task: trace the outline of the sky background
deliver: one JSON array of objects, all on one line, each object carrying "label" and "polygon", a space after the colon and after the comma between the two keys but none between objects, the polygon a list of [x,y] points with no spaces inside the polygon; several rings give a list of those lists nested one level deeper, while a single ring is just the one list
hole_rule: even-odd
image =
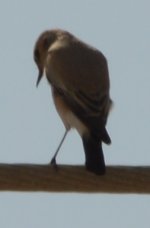
[{"label": "sky background", "polygon": [[[35,86],[38,72],[33,60],[33,48],[36,40],[40,33],[47,29],[60,28],[68,30],[81,39],[101,50],[108,59],[111,84],[111,96],[114,101],[114,108],[109,118],[107,127],[112,139],[112,146],[104,146],[106,164],[129,165],[150,165],[150,126],[149,122],[150,112],[150,0],[144,0],[108,0],[61,0],[44,0],[40,1],[32,0],[17,0],[9,1],[0,0],[0,26],[1,30],[0,43],[0,163],[39,163],[44,164],[49,162],[64,132],[64,127],[56,112],[52,101],[50,88],[45,78],[41,81],[38,90]],[[39,228],[48,227],[79,228],[83,227],[90,228],[108,227],[123,228],[148,228],[150,224],[149,216],[150,212],[150,195],[84,194],[36,193],[0,192],[0,228]],[[80,137],[73,130],[68,136],[59,154],[57,161],[64,164],[84,164],[84,154]]]}]

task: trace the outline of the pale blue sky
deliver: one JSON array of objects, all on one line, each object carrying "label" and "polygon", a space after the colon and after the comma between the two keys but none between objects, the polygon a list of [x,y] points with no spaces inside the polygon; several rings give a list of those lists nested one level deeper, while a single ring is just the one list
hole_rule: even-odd
[{"label": "pale blue sky", "polygon": [[[150,165],[150,126],[149,122],[150,110],[150,28],[150,2],[146,0],[116,0],[112,1],[104,0],[65,0],[61,1],[47,0],[38,1],[34,0],[20,0],[6,1],[0,0],[0,26],[1,30],[0,43],[0,102],[1,106],[0,111],[0,162],[13,163],[45,163],[49,162],[64,132],[64,128],[56,112],[52,101],[50,89],[46,79],[42,80],[38,90],[35,86],[38,73],[32,57],[34,44],[40,33],[45,30],[57,27],[68,30],[80,38],[101,50],[106,56],[108,60],[111,83],[111,95],[115,105],[108,122],[108,129],[112,138],[112,146],[104,146],[106,164]],[[12,193],[0,192],[0,227],[7,228],[37,228],[50,227],[79,228],[83,227],[90,228],[108,227],[125,228],[145,228],[149,227],[150,196],[142,195],[78,194],[26,193]],[[58,163],[79,164],[84,164],[84,154],[80,138],[74,130],[68,136],[58,156]]]}]

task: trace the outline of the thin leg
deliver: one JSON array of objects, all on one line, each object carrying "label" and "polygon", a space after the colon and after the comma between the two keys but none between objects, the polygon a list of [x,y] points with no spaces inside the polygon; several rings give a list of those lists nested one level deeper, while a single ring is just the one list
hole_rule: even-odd
[{"label": "thin leg", "polygon": [[68,130],[66,130],[64,134],[58,147],[54,155],[51,160],[50,164],[56,166],[56,157],[65,139],[68,132]]}]

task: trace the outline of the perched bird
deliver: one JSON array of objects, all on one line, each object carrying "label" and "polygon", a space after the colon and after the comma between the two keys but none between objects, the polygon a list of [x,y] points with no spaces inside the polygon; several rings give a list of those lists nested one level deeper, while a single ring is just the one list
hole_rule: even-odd
[{"label": "perched bird", "polygon": [[80,40],[70,33],[60,29],[56,29],[52,30],[46,31],[41,34],[36,42],[34,50],[34,59],[37,65],[39,71],[39,75],[37,81],[37,87],[39,83],[44,73],[45,73],[48,81],[51,87],[55,106],[65,126],[66,130],[61,142],[54,156],[51,161],[52,164],[56,165],[56,155],[68,132],[71,128],[75,128],[78,132],[82,139],[85,155],[85,165],[87,170],[101,175],[105,173],[105,165],[102,147],[102,142],[110,145],[111,140],[105,127],[106,125],[107,119],[112,103],[109,93],[110,85],[107,61],[104,55],[98,50]]}]

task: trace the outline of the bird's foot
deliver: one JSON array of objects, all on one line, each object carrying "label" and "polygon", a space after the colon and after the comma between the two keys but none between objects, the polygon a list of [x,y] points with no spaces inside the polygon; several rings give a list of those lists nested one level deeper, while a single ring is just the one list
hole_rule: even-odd
[{"label": "bird's foot", "polygon": [[58,170],[58,167],[56,162],[56,158],[54,156],[51,160],[50,165],[53,166],[56,171]]}]

